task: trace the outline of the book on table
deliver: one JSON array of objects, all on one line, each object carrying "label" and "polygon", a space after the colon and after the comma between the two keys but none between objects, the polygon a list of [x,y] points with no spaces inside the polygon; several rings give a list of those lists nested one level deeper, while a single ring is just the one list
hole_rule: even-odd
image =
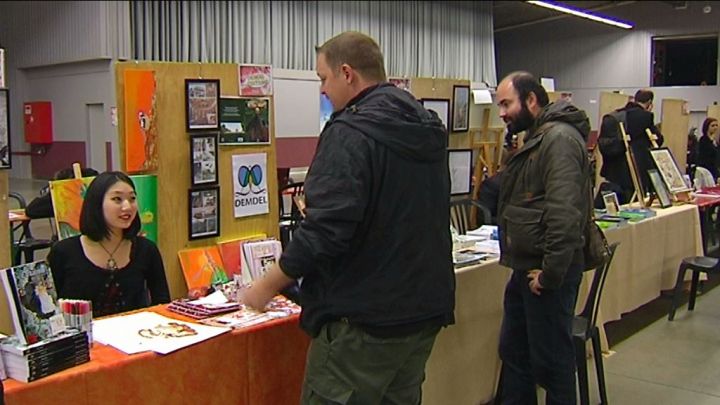
[{"label": "book on table", "polygon": [[32,344],[52,337],[64,331],[66,327],[58,302],[53,278],[49,267],[45,261],[38,261],[0,270],[0,277],[4,286],[15,331],[17,337],[22,344]]}]

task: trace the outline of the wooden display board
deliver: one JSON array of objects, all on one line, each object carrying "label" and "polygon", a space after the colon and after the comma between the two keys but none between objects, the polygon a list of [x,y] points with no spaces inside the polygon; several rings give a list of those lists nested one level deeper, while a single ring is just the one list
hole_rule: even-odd
[{"label": "wooden display board", "polygon": [[[115,67],[116,86],[120,161],[125,162],[123,138],[124,129],[123,72],[127,69],[145,69],[155,71],[156,83],[156,115],[158,135],[158,168],[155,173],[158,179],[158,246],[162,255],[172,299],[186,296],[187,288],[177,254],[179,250],[213,245],[220,241],[263,233],[278,238],[278,213],[275,138],[275,125],[271,124],[270,145],[218,146],[218,170],[220,193],[220,237],[188,241],[188,191],[191,187],[189,148],[190,136],[185,127],[185,79],[220,79],[220,96],[239,96],[238,64],[211,64],[155,62],[118,62]],[[233,192],[232,154],[267,153],[267,180],[269,200],[269,213],[234,219]],[[273,98],[270,96],[270,120],[275,122]]]},{"label": "wooden display board", "polygon": [[663,146],[669,147],[680,169],[684,171],[686,166],[687,150],[687,138],[689,129],[690,115],[687,101],[679,99],[662,99],[662,116],[661,120],[662,124],[659,129],[664,138]]},{"label": "wooden display board", "polygon": [[[418,99],[445,99],[449,100],[450,111],[452,112],[453,96],[453,86],[470,86],[470,80],[430,78],[412,77],[410,86],[412,94]],[[471,148],[471,141],[469,131],[464,132],[450,132],[448,146],[449,149]]]},{"label": "wooden display board", "polygon": [[720,120],[720,105],[716,104],[708,106],[707,111],[707,117],[711,117]]},{"label": "wooden display board", "polygon": [[[6,268],[11,266],[10,241],[10,227],[8,219],[8,203],[9,181],[8,171],[0,171],[0,211],[3,213],[3,217],[0,221],[0,247],[0,268]],[[11,334],[13,330],[12,321],[7,304],[6,294],[4,288],[0,288],[0,330]]]}]

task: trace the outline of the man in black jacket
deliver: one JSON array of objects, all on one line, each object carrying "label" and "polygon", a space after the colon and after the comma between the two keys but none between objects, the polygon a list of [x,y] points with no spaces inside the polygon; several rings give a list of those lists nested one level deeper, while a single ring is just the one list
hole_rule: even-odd
[{"label": "man in black jacket", "polygon": [[306,215],[276,266],[243,295],[242,302],[255,308],[263,308],[273,294],[292,280],[302,277],[300,299],[302,307],[301,327],[313,337],[308,355],[302,403],[345,403],[349,404],[420,403],[425,364],[440,328],[453,323],[455,281],[451,253],[447,132],[437,114],[428,111],[410,94],[386,82],[383,57],[375,41],[361,33],[347,32],[333,38],[317,49],[317,73],[321,81],[321,90],[331,101],[335,111],[322,131],[315,156],[305,180]]},{"label": "man in black jacket", "polygon": [[547,93],[533,76],[525,72],[516,72],[505,78],[497,88],[497,99],[501,116],[512,133],[526,131],[524,144],[509,160],[502,179],[498,212],[502,264],[514,270],[506,287],[504,301],[504,314],[500,342],[500,354],[503,361],[503,404],[536,404],[536,383],[546,389],[548,404],[575,404],[575,361],[572,331],[575,303],[584,265],[583,234],[590,215],[590,172],[586,149],[586,141],[590,126],[586,114],[565,101],[549,104]]},{"label": "man in black jacket", "polygon": [[663,144],[664,138],[654,124],[654,116],[652,112],[654,95],[652,91],[642,89],[637,91],[634,97],[634,101],[628,102],[624,107],[604,116],[602,121],[600,134],[598,142],[603,159],[601,174],[605,179],[619,186],[624,192],[619,196],[621,204],[627,203],[632,196],[634,189],[625,154],[626,149],[619,130],[619,121],[623,121],[626,132],[630,138],[630,146],[639,171],[643,189],[647,192],[652,190],[647,170],[654,168],[654,164],[649,151],[652,145],[646,131],[648,129],[659,138],[656,141],[659,147]]}]

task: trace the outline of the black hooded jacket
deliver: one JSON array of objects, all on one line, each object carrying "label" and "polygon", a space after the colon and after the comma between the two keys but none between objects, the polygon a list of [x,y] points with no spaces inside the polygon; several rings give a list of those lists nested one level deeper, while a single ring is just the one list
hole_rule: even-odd
[{"label": "black hooded jacket", "polygon": [[501,264],[522,271],[537,269],[543,270],[540,280],[542,287],[552,289],[560,286],[570,264],[583,264],[584,231],[589,219],[591,204],[589,190],[591,177],[586,149],[586,142],[590,129],[589,121],[585,113],[565,101],[548,104],[540,113],[533,127],[529,129],[523,146],[509,161],[503,175],[498,212],[498,222],[501,232]]},{"label": "black hooded jacket", "polygon": [[311,335],[316,337],[324,323],[342,319],[370,329],[395,328],[433,322],[445,325],[453,322],[455,280],[452,262],[449,211],[449,173],[447,159],[447,132],[437,115],[426,110],[409,93],[385,83],[366,89],[348,103],[346,108],[335,113],[322,131],[316,153],[305,181],[306,215],[280,259],[282,271],[292,278],[303,277],[300,298],[302,306],[301,326]]}]

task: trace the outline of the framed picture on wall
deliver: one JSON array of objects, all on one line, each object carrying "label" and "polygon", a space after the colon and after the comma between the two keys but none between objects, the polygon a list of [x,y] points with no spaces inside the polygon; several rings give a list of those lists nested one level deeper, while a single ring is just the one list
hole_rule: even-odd
[{"label": "framed picture on wall", "polygon": [[469,86],[461,86],[455,85],[453,88],[453,101],[452,128],[451,132],[466,132],[469,128],[469,102],[470,90]]},{"label": "framed picture on wall", "polygon": [[217,137],[216,133],[191,135],[190,140],[191,174],[191,182],[192,186],[217,184],[218,180],[218,172]]},{"label": "framed picture on wall", "polygon": [[0,89],[0,169],[11,169],[10,129],[10,124],[9,119],[10,115],[9,110],[9,91],[6,89]]},{"label": "framed picture on wall", "polygon": [[682,172],[678,166],[669,148],[665,147],[649,149],[655,164],[665,183],[670,193],[674,194],[680,192],[688,191],[690,189],[685,182]]},{"label": "framed picture on wall", "polygon": [[456,149],[454,150],[448,150],[448,161],[451,183],[451,195],[469,194],[471,190],[472,162],[472,149]]},{"label": "framed picture on wall", "polygon": [[219,186],[215,186],[189,190],[188,199],[189,215],[188,220],[189,240],[219,236],[220,232],[220,213],[219,190]]},{"label": "framed picture on wall", "polygon": [[450,101],[447,99],[437,99],[425,98],[420,100],[425,109],[435,111],[446,128],[449,128],[448,124],[449,122],[449,111]]},{"label": "framed picture on wall", "polygon": [[197,130],[219,129],[219,103],[220,81],[216,79],[185,79],[186,109],[186,128],[188,131]]}]

